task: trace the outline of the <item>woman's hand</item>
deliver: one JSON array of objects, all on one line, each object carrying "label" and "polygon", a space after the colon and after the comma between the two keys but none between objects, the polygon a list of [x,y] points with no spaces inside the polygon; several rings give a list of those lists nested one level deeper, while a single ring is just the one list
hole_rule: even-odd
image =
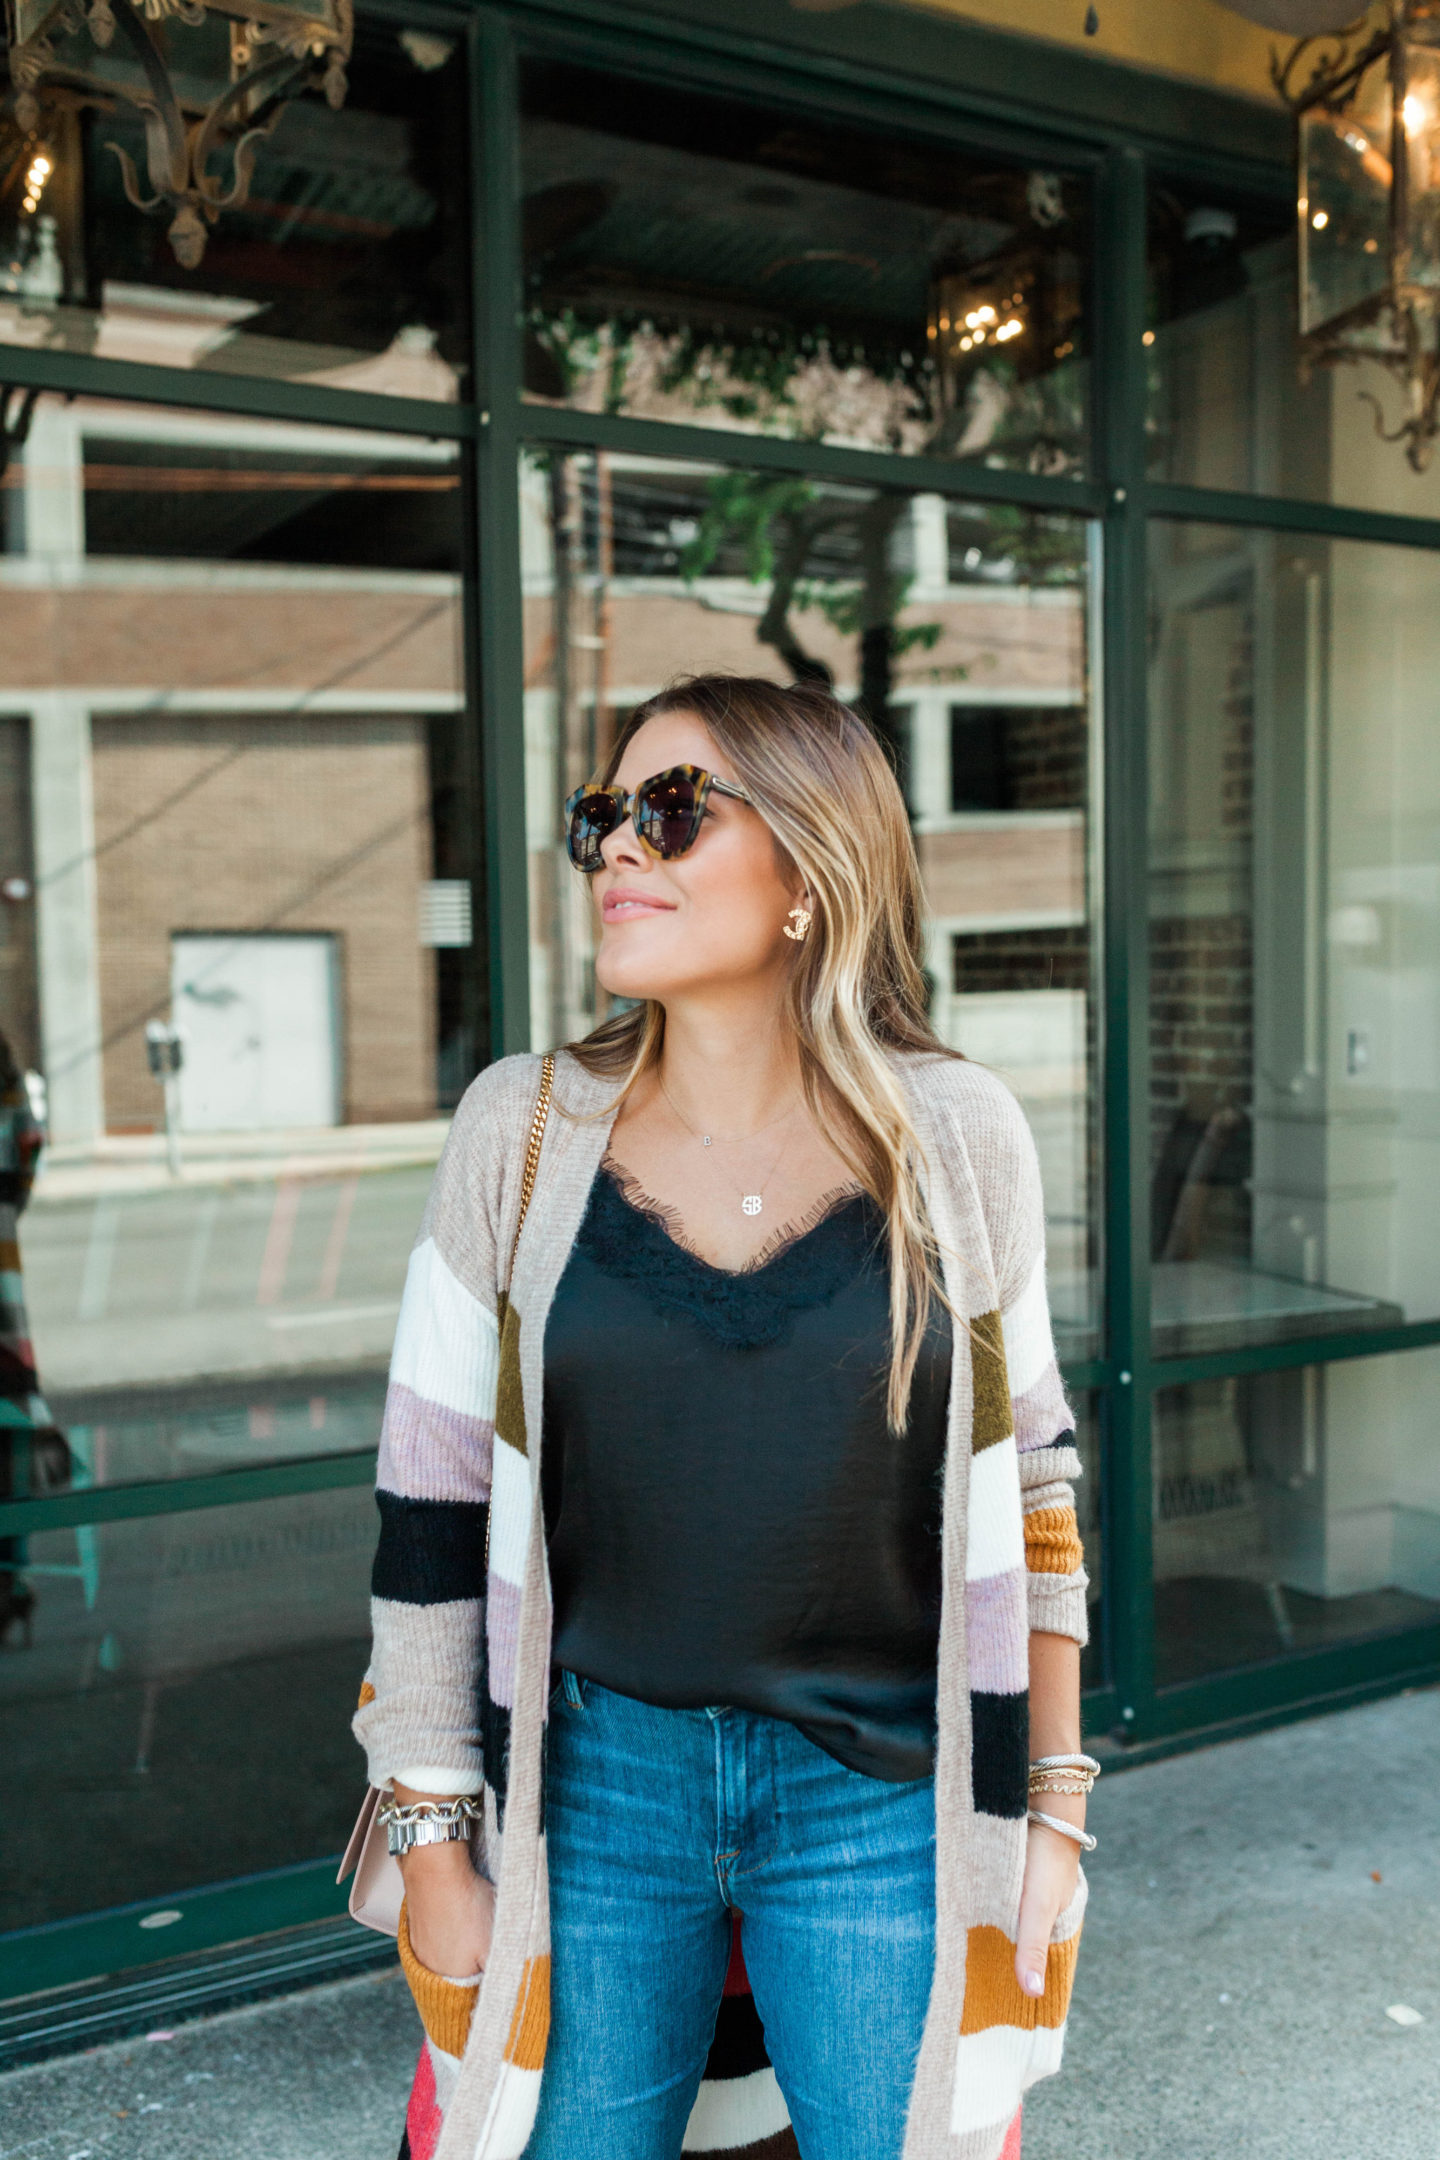
[{"label": "woman's hand", "polygon": [[459,1981],[483,1971],[490,1952],[495,1904],[495,1887],[474,1870],[468,1843],[457,1843],[417,1848],[402,1859],[410,1946],[419,1962],[431,1972]]},{"label": "woman's hand", "polygon": [[[495,1906],[495,1887],[475,1870],[470,1840],[459,1840],[414,1848],[401,1859],[410,1946],[419,1962],[433,1973],[460,1981],[482,1972],[489,1957]],[[415,1791],[396,1781],[393,1795],[400,1806],[420,1804],[439,1796]]]},{"label": "woman's hand", "polygon": [[[1028,1827],[1028,1846],[1021,1901],[1015,1969],[1022,1992],[1036,1999],[1043,1994],[1050,1937],[1058,1916],[1074,1896],[1078,1879],[1080,1848],[1062,1834],[1032,1823]],[[1056,1795],[1045,1795],[1045,1811],[1060,1814]],[[1083,1799],[1078,1816],[1066,1811],[1066,1819],[1083,1822]]]}]

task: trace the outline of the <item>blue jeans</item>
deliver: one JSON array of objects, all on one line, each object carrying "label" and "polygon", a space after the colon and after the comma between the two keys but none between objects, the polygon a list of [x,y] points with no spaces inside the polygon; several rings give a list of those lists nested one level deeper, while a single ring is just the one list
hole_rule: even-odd
[{"label": "blue jeans", "polygon": [[551,1702],[546,1811],[553,1958],[552,2019],[537,2118],[526,2160],[677,2160],[706,2060],[730,1957],[733,1916],[743,1914],[743,1953],[767,2048],[805,2160],[898,2160],[934,1969],[934,1782],[886,1783],[847,1769],[786,1722],[741,1709],[658,1710],[567,1674]]}]

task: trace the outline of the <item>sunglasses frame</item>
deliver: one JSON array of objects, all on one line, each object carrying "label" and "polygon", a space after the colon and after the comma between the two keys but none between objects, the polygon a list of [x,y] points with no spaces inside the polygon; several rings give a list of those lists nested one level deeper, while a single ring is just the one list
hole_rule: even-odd
[{"label": "sunglasses frame", "polygon": [[[574,814],[585,801],[604,796],[616,806],[616,821],[599,846],[629,817],[641,845],[659,860],[672,861],[689,852],[698,838],[707,802],[713,792],[753,806],[752,800],[743,790],[696,765],[682,763],[660,770],[628,793],[618,784],[582,786],[571,794],[564,807],[567,852],[572,865],[584,875],[594,875],[604,866],[602,858],[589,866],[576,860],[571,831]],[[691,832],[683,844],[667,853],[655,846],[641,827],[640,814],[641,798],[658,784],[677,776],[692,782],[696,790]]]}]

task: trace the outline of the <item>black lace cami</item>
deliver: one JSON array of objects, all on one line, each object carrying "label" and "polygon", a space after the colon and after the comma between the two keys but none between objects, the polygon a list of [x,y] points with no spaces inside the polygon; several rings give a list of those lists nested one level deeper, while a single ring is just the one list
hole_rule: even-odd
[{"label": "black lace cami", "polygon": [[787,1719],[851,1769],[898,1782],[933,1771],[940,1592],[940,1511],[951,1344],[949,1316],[935,1306],[912,1389],[907,1430],[897,1439],[885,1426],[890,1301],[882,1216],[865,1194],[842,1194],[738,1274],[712,1266],[679,1241],[666,1219],[609,1162],[600,1169],[546,1325],[542,1485],[554,1602],[553,1662],[614,1690],[662,1707],[732,1705]]}]

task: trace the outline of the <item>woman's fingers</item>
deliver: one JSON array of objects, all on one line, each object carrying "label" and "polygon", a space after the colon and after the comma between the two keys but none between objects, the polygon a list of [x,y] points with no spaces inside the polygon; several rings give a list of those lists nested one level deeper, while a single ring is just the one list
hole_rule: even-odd
[{"label": "woman's fingers", "polygon": [[1049,1937],[1054,1918],[1027,1889],[1021,1909],[1015,1968],[1019,1985],[1025,1994],[1038,1998],[1044,1993]]},{"label": "woman's fingers", "polygon": [[1074,1893],[1078,1859],[1074,1845],[1044,1827],[1030,1828],[1018,1929],[1015,1968],[1018,1983],[1024,1993],[1034,1999],[1043,1995],[1050,1937],[1055,1921]]}]

